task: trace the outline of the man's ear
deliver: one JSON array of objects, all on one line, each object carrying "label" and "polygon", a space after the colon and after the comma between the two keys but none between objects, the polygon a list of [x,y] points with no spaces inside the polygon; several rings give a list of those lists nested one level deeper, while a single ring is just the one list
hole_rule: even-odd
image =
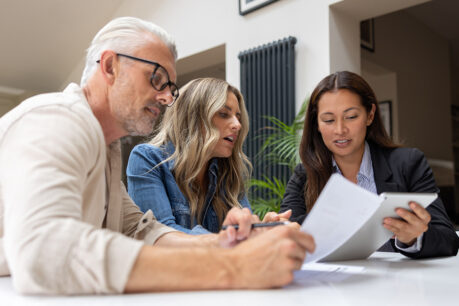
[{"label": "man's ear", "polygon": [[102,74],[107,83],[111,85],[114,83],[118,71],[119,63],[116,53],[110,50],[106,50],[102,52],[100,59],[100,66]]}]

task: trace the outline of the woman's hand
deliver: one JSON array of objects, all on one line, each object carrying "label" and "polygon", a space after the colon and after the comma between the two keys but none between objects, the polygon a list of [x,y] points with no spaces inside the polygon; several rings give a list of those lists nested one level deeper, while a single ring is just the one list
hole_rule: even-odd
[{"label": "woman's hand", "polygon": [[298,230],[300,230],[301,226],[296,222],[289,222],[290,217],[292,213],[291,209],[279,214],[274,212],[268,212],[264,217],[262,222],[264,223],[271,222],[279,222],[288,221],[288,227]]},{"label": "woman's hand", "polygon": [[[232,208],[228,213],[222,225],[233,225],[237,224],[239,228],[237,231],[233,226],[228,226],[225,230],[221,230],[218,234],[218,242],[219,246],[228,248],[229,247],[233,247],[240,242],[245,240],[248,238],[252,238],[270,229],[270,227],[256,228],[252,228],[252,224],[261,222],[257,215],[252,214],[248,208]],[[270,212],[265,215],[263,222],[268,222],[287,221],[293,211],[289,210],[280,214],[274,212]],[[289,227],[296,230],[300,230],[300,225],[295,222],[286,225]]]},{"label": "woman's hand", "polygon": [[268,212],[264,217],[262,222],[264,223],[269,222],[288,221],[292,213],[292,210],[290,209],[285,212],[278,214],[274,212]]},{"label": "woman's hand", "polygon": [[383,226],[387,229],[394,233],[397,239],[401,242],[409,246],[413,245],[413,244],[420,235],[427,231],[429,223],[431,219],[429,212],[423,207],[415,202],[410,202],[409,206],[412,210],[412,212],[402,208],[397,208],[395,211],[403,220],[392,218],[385,218],[383,222]]},{"label": "woman's hand", "polygon": [[237,231],[233,226],[228,226],[226,230],[221,230],[218,234],[218,239],[220,247],[232,247],[236,245],[240,242],[248,238],[251,232],[252,228],[252,223],[256,221],[251,212],[248,208],[240,208],[234,207],[229,210],[222,225],[238,225],[239,229]]}]

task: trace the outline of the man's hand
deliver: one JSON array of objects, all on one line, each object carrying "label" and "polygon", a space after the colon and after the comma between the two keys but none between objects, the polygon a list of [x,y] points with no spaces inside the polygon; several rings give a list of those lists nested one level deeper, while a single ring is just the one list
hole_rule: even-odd
[{"label": "man's hand", "polygon": [[265,231],[256,237],[243,242],[231,250],[231,265],[235,266],[233,285],[234,288],[270,288],[283,286],[289,283],[293,280],[293,272],[301,268],[307,252],[312,253],[316,247],[312,236],[289,226],[278,226]]},{"label": "man's hand", "polygon": [[400,220],[393,218],[385,218],[383,224],[385,228],[393,232],[398,240],[399,241],[409,246],[411,246],[421,234],[427,231],[429,223],[431,219],[430,215],[425,208],[418,204],[414,202],[410,202],[409,206],[413,211],[411,212],[405,209],[401,208],[397,208],[396,213],[404,220]]},{"label": "man's hand", "polygon": [[[313,252],[315,247],[313,238],[308,234],[299,231],[291,226],[298,223],[292,223],[288,225],[270,228],[251,239],[245,240],[233,248],[227,249],[212,247],[196,247],[201,239],[182,233],[172,232],[164,235],[159,240],[174,242],[168,246],[180,246],[180,248],[166,247],[159,245],[152,246],[144,245],[141,250],[133,267],[125,288],[125,292],[161,291],[224,289],[249,289],[270,288],[284,286],[293,280],[293,271],[300,268],[307,252]],[[218,236],[214,235],[199,235],[199,237],[205,236],[209,238]],[[242,212],[243,217],[238,216],[246,221],[246,212]]]}]

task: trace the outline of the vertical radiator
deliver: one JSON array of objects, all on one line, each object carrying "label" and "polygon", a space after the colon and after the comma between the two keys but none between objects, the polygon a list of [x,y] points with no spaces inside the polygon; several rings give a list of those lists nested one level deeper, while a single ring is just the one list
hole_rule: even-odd
[{"label": "vertical radiator", "polygon": [[244,51],[239,53],[240,66],[241,91],[246,102],[250,120],[250,129],[245,148],[247,154],[254,166],[253,177],[260,179],[264,176],[271,178],[288,179],[291,171],[285,166],[274,166],[267,163],[258,155],[263,142],[263,138],[270,130],[265,128],[271,124],[263,116],[273,116],[290,125],[295,116],[295,56],[294,47],[297,40],[294,36],[283,39]]}]

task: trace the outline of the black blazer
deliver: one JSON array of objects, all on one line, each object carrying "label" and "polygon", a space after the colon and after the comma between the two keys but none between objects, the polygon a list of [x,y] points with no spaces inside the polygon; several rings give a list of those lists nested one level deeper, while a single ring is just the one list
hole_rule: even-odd
[{"label": "black blazer", "polygon": [[[404,148],[386,149],[369,142],[375,181],[378,194],[385,192],[439,192],[434,180],[432,171],[425,158],[423,153],[417,149],[411,148]],[[427,232],[424,233],[421,251],[414,253],[406,253],[395,248],[394,239],[390,239],[379,251],[396,251],[412,258],[420,258],[457,255],[459,245],[459,239],[446,213],[441,199],[437,198],[427,209],[431,217]],[[280,213],[292,208],[291,221],[302,223],[306,217],[306,209],[304,197],[304,188],[306,181],[306,174],[303,164],[298,164],[288,183],[281,206]]]}]

